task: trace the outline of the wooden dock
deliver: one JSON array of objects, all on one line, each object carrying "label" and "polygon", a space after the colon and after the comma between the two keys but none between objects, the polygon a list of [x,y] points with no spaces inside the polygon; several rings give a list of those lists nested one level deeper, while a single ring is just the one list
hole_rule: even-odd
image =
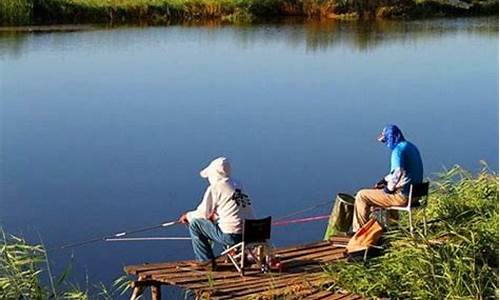
[{"label": "wooden dock", "polygon": [[230,263],[225,263],[223,258],[218,259],[218,269],[212,272],[197,270],[190,266],[194,261],[184,261],[126,266],[125,271],[130,275],[137,276],[137,280],[132,283],[133,291],[131,299],[136,299],[147,287],[151,288],[151,296],[153,300],[161,299],[161,285],[180,287],[191,292],[196,299],[212,299],[216,300],[231,299],[298,299],[347,300],[362,299],[362,297],[352,294],[327,291],[324,287],[328,280],[323,270],[323,265],[345,259],[344,247],[339,246],[347,243],[348,239],[344,237],[335,237],[329,241],[321,241],[305,245],[281,248],[275,252],[280,258],[284,269],[279,273],[262,273],[256,269],[249,269],[242,278]]}]

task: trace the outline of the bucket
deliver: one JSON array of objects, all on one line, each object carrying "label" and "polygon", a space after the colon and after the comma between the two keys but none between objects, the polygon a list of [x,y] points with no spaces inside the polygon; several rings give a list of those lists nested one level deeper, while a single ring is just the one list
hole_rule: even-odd
[{"label": "bucket", "polygon": [[328,240],[335,235],[345,235],[350,229],[352,225],[353,216],[354,210],[354,204],[355,198],[351,195],[344,193],[339,193],[335,199],[334,204],[331,215],[329,219],[328,225],[325,232],[324,240]]}]

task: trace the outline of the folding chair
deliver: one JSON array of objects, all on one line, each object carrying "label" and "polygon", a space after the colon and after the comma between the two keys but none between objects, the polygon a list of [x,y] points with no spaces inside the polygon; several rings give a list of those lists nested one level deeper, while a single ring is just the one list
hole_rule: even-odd
[{"label": "folding chair", "polygon": [[[410,232],[413,236],[413,231],[412,208],[423,207],[424,211],[424,219],[423,217],[424,225],[424,234],[427,235],[427,229],[426,210],[429,187],[429,182],[423,182],[418,184],[411,184],[409,194],[408,201],[407,205],[403,206],[378,207],[376,208],[386,213],[386,211],[391,210],[400,211],[404,211],[408,212],[409,219],[410,225]],[[384,213],[383,220],[384,226],[388,225],[387,224],[387,217]],[[421,202],[422,198],[426,198],[423,204]]]},{"label": "folding chair", "polygon": [[267,247],[267,240],[270,239],[271,229],[271,216],[266,218],[253,220],[249,219],[244,220],[242,234],[242,240],[241,242],[230,247],[222,252],[221,256],[227,255],[230,260],[242,277],[244,276],[246,255],[250,256],[258,262],[262,262],[264,253],[253,253],[252,249],[260,246],[264,248]]}]

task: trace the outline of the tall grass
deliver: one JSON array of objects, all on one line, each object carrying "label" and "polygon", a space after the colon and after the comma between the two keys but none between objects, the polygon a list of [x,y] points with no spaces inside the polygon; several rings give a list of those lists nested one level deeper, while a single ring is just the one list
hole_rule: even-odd
[{"label": "tall grass", "polygon": [[0,228],[0,299],[5,300],[19,299],[26,300],[65,299],[81,300],[96,299],[114,299],[117,295],[125,292],[128,286],[126,277],[121,277],[116,280],[112,289],[106,288],[103,284],[99,284],[93,287],[93,292],[90,291],[89,287],[83,288],[69,282],[68,277],[70,272],[69,268],[57,276],[52,274],[47,254],[42,245],[34,245],[28,244],[23,238],[5,234]]},{"label": "tall grass", "polygon": [[[423,230],[418,230],[413,238],[406,229],[408,225],[403,217],[400,227],[388,233],[384,240],[386,250],[384,254],[365,263],[345,263],[328,266],[328,271],[334,283],[333,287],[344,288],[368,297],[386,297],[394,299],[498,299],[498,224],[498,176],[485,167],[476,176],[457,166],[440,175],[433,185],[433,191],[429,197],[428,216],[430,220],[441,220],[430,224],[428,236],[423,236]],[[417,224],[422,225],[422,212],[416,215]]]}]

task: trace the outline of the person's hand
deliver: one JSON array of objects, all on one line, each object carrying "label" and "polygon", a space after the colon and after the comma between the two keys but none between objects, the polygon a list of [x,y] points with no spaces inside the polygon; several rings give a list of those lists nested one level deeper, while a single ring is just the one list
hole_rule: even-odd
[{"label": "person's hand", "polygon": [[375,184],[373,188],[377,189],[381,189],[385,187],[386,183],[385,179],[381,179],[380,181]]},{"label": "person's hand", "polygon": [[187,217],[187,213],[183,213],[180,217],[178,221],[179,222],[183,224],[188,224],[189,222]]},{"label": "person's hand", "polygon": [[215,222],[216,221],[218,216],[217,215],[215,211],[213,211],[208,217],[209,220],[213,222]]}]

